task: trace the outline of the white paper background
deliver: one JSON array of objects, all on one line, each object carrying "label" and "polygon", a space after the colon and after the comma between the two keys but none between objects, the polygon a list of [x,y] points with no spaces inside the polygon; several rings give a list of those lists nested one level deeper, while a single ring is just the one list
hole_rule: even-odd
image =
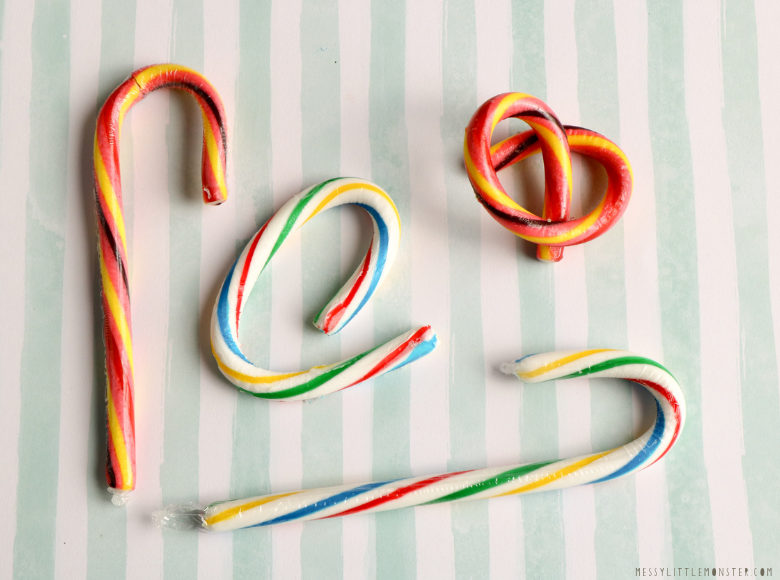
[{"label": "white paper background", "polygon": [[[0,522],[0,577],[263,578],[633,577],[638,569],[706,568],[779,569],[780,408],[777,369],[780,317],[780,117],[775,102],[780,83],[780,9],[771,1],[698,3],[586,0],[426,0],[421,2],[149,0],[120,3],[4,0],[0,67]],[[220,535],[163,533],[152,526],[149,514],[169,501],[210,502],[228,497],[562,457],[625,442],[652,419],[649,401],[628,386],[574,381],[527,390],[498,372],[498,364],[543,348],[625,347],[664,362],[681,381],[692,414],[679,444],[665,460],[638,475],[593,487],[454,506],[445,505]],[[208,321],[217,287],[239,249],[262,222],[302,188],[338,174],[370,178],[397,200],[404,223],[403,257],[376,298],[338,338],[319,337],[307,321],[353,269],[370,234],[363,215],[351,209],[324,216],[291,239],[248,304],[246,341],[256,358],[281,371],[356,353],[416,324],[432,323],[442,341],[436,353],[378,381],[310,403],[270,403],[238,394],[217,372],[208,348]],[[461,133],[480,102],[507,90],[531,92],[547,101],[563,122],[604,132],[627,152],[635,173],[634,197],[620,225],[589,247],[568,248],[559,265],[537,264],[531,247],[503,230],[475,202],[461,165]],[[125,511],[111,507],[103,482],[99,316],[91,180],[91,142],[98,105],[133,68],[169,60],[201,69],[220,91],[228,114],[230,199],[220,208],[204,208],[198,200],[200,122],[196,107],[181,95],[155,94],[130,114],[123,130],[122,163],[129,242],[136,376],[138,487]],[[541,207],[541,162],[535,158],[501,176],[505,187],[532,210]],[[594,205],[605,179],[596,166],[575,157],[575,215]]]}]

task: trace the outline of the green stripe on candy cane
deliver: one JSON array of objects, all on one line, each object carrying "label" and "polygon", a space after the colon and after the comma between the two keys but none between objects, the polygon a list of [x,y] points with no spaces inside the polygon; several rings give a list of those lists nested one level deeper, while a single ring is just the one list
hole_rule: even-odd
[{"label": "green stripe on candy cane", "polygon": [[609,360],[596,364],[559,378],[566,379],[584,376],[622,366],[633,364],[646,364],[654,366],[664,371],[673,377],[673,376],[664,366],[657,362],[643,357],[635,357],[623,357]]},{"label": "green stripe on candy cane", "polygon": [[284,242],[293,229],[296,222],[305,207],[312,198],[321,191],[323,187],[340,178],[333,178],[317,185],[307,194],[302,198],[293,210],[278,238],[263,267],[264,269]]},{"label": "green stripe on candy cane", "polygon": [[375,347],[348,360],[337,367],[328,371],[301,385],[284,390],[275,392],[263,393],[257,393],[238,387],[241,391],[263,399],[282,399],[296,396],[313,390],[347,369],[369,354],[375,351],[379,347]]},{"label": "green stripe on candy cane", "polygon": [[421,505],[429,505],[459,500],[478,493],[504,484],[555,462],[553,461],[548,461],[524,465],[511,469],[499,474],[493,478],[488,479],[469,487],[426,503]]}]

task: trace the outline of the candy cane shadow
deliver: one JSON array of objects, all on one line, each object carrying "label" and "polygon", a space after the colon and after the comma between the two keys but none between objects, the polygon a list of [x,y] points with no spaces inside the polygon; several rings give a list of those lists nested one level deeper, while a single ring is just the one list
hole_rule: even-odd
[{"label": "candy cane shadow", "polygon": [[[99,95],[95,108],[87,115],[82,124],[79,164],[79,181],[83,194],[81,198],[86,227],[83,233],[82,247],[89,248],[89,267],[88,274],[91,281],[91,319],[85,322],[84,328],[92,328],[92,343],[94,347],[92,388],[89,439],[91,443],[88,464],[88,472],[94,475],[88,478],[88,487],[92,487],[94,491],[106,491],[105,459],[107,455],[106,421],[105,364],[105,349],[102,331],[103,320],[97,246],[97,233],[95,215],[95,193],[93,161],[93,150],[97,116],[101,105],[110,94],[111,89]],[[106,494],[106,501],[110,502],[110,497]]]},{"label": "candy cane shadow", "polygon": [[[205,207],[202,201],[201,160],[203,136],[202,117],[196,101],[187,93],[177,90],[171,90],[169,96],[169,109],[181,115],[183,121],[181,125],[181,135],[175,137],[174,141],[184,144],[185,155],[174,160],[176,165],[168,167],[170,195],[180,194],[185,196],[187,203],[197,204],[193,207]],[[218,207],[212,211],[220,211]],[[176,219],[175,214],[171,219]]]},{"label": "candy cane shadow", "polygon": [[[107,444],[105,422],[105,349],[102,333],[102,309],[97,247],[97,235],[95,219],[95,204],[92,154],[98,106],[83,124],[80,163],[80,178],[81,190],[85,193],[82,197],[82,209],[85,215],[84,222],[87,226],[83,232],[84,238],[84,246],[90,249],[88,276],[91,281],[91,319],[85,323],[84,329],[91,328],[93,349],[93,369],[89,440],[91,443],[88,464],[88,472],[93,474],[88,479],[88,487],[106,491],[105,459],[107,454]],[[106,501],[111,502],[107,494]]]},{"label": "candy cane shadow", "polygon": [[[92,334],[87,340],[91,342],[93,356],[91,385],[82,388],[91,388],[88,431],[87,436],[87,457],[85,478],[87,535],[100,534],[107,546],[126,543],[126,510],[117,508],[111,503],[106,480],[107,437],[106,430],[106,387],[105,348],[103,338],[103,317],[101,295],[99,261],[97,249],[97,227],[95,217],[95,192],[93,166],[93,152],[96,121],[100,108],[110,93],[123,79],[125,73],[118,73],[115,82],[106,83],[107,89],[98,95],[94,108],[89,111],[78,126],[81,130],[79,138],[78,179],[82,194],[79,198],[85,226],[81,233],[82,238],[78,242],[88,255],[88,267],[83,274],[89,278],[90,296],[84,298],[92,307],[84,309],[88,319],[83,321],[83,332]],[[88,553],[87,559],[96,556]],[[71,340],[83,339],[75,336]]]}]

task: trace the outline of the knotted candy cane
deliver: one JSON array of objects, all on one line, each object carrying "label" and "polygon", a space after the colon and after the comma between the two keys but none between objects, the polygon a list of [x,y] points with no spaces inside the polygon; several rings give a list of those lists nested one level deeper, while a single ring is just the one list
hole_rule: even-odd
[{"label": "knotted candy cane", "polygon": [[243,307],[259,276],[292,232],[323,211],[345,204],[354,204],[366,210],[373,220],[374,232],[370,247],[360,266],[337,294],[317,315],[314,322],[315,326],[329,335],[337,333],[353,318],[368,301],[385,278],[397,253],[400,237],[400,219],[394,203],[380,187],[367,181],[351,178],[336,178],[311,187],[288,202],[255,234],[231,269],[223,283],[213,310],[211,329],[212,350],[219,367],[225,377],[242,390],[261,398],[295,400],[319,397],[351,386],[401,367],[431,352],[435,348],[437,337],[429,325],[408,332],[380,346],[341,362],[315,367],[301,372],[283,373],[262,369],[250,361],[243,353],[239,339],[239,326]]},{"label": "knotted candy cane", "polygon": [[[468,176],[478,200],[499,223],[520,237],[539,245],[536,256],[542,261],[560,261],[563,247],[583,243],[604,233],[612,227],[624,213],[632,193],[632,171],[627,157],[613,142],[595,132],[577,127],[564,127],[549,107],[539,99],[520,93],[508,93],[494,97],[482,105],[472,118],[466,130],[464,158]],[[539,217],[520,206],[507,195],[495,172],[540,151],[543,157],[545,172],[545,196],[543,214]],[[585,217],[569,220],[572,187],[571,150],[589,156],[603,165],[608,175],[608,187],[599,205]],[[513,136],[491,147],[491,139],[496,126],[500,121],[511,116],[527,123],[531,130]]]},{"label": "knotted candy cane", "polygon": [[204,128],[202,174],[204,203],[211,205],[219,204],[226,200],[225,169],[226,141],[224,107],[214,87],[199,73],[180,65],[165,64],[142,68],[135,72],[109,96],[98,115],[94,145],[94,174],[104,330],[107,388],[106,392],[108,452],[106,475],[113,503],[123,505],[136,484],[135,435],[133,398],[134,384],[129,287],[127,275],[127,247],[123,214],[119,158],[119,146],[122,123],[129,109],[152,91],[163,88],[173,88],[183,90],[193,95],[201,110]]},{"label": "knotted candy cane", "polygon": [[349,485],[261,496],[247,499],[214,503],[202,510],[191,504],[169,507],[152,515],[156,525],[178,529],[196,528],[207,531],[223,531],[295,521],[332,518],[357,513],[368,513],[421,505],[471,500],[538,492],[606,481],[630,474],[649,466],[665,455],[677,440],[685,422],[685,403],[680,387],[672,375],[659,363],[629,352],[614,350],[584,350],[547,353],[529,356],[501,367],[506,374],[514,374],[526,384],[585,376],[628,379],[645,387],[655,399],[657,415],[654,425],[636,440],[615,449],[567,459],[522,465],[454,472],[430,477],[415,477],[358,485]]}]

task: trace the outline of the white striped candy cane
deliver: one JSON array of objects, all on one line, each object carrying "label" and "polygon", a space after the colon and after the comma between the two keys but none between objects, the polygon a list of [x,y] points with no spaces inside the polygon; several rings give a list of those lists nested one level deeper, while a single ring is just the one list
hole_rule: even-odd
[{"label": "white striped candy cane", "polygon": [[288,522],[330,518],[357,513],[368,513],[421,505],[489,498],[559,489],[605,481],[628,475],[651,465],[665,455],[676,442],[685,422],[685,402],[679,384],[663,366],[652,360],[630,352],[607,349],[557,352],[533,355],[502,366],[504,373],[514,374],[526,384],[585,376],[627,379],[644,386],[654,397],[657,413],[654,425],[638,438],[615,449],[572,458],[522,465],[472,470],[425,477],[406,478],[359,485],[349,485],[261,496],[215,503],[201,509],[191,504],[169,507],[153,515],[157,525],[179,529],[196,528],[207,531],[223,531]]}]

